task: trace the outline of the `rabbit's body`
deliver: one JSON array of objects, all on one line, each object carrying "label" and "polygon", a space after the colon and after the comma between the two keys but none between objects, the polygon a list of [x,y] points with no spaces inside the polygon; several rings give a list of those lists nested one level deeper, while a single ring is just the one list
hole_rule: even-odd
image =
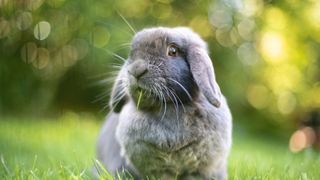
[{"label": "rabbit's body", "polygon": [[[114,89],[115,94],[123,79],[129,80],[132,83],[126,91],[126,97],[118,98],[117,103],[113,105],[115,111],[110,114],[108,119],[101,132],[98,144],[98,157],[103,163],[107,169],[113,173],[125,169],[141,179],[147,176],[165,179],[172,179],[176,178],[187,179],[208,179],[212,178],[223,179],[227,178],[227,158],[231,145],[231,134],[232,124],[231,115],[226,101],[215,82],[210,82],[208,89],[202,89],[202,83],[199,83],[199,76],[204,72],[190,72],[188,63],[182,58],[175,56],[175,61],[165,61],[160,64],[152,63],[160,69],[162,64],[166,69],[148,74],[144,72],[144,68],[139,64],[134,67],[135,73],[141,70],[137,79],[142,82],[132,81],[126,70],[131,71],[130,66],[126,63],[119,74]],[[137,102],[138,100],[137,85],[142,88],[151,89],[149,95],[141,100],[141,104],[138,108]],[[133,43],[145,42],[144,38],[150,38],[142,33],[138,34]],[[180,82],[177,86],[171,85],[166,79],[169,75],[173,81]],[[170,87],[165,89],[167,94],[172,93],[168,97],[163,93],[159,93],[162,89],[158,84],[163,86]],[[190,68],[197,69],[194,64],[190,64]],[[201,40],[197,45],[201,47],[203,44]],[[160,49],[163,45],[157,41],[160,46],[155,49]],[[144,50],[138,53],[140,59]],[[192,34],[193,38],[199,38],[194,33]],[[129,64],[137,64],[138,60]],[[203,86],[207,85],[204,78]],[[134,58],[134,53],[131,53],[131,58]],[[162,33],[161,28],[157,35]],[[212,81],[213,76],[207,81]],[[132,52],[136,52],[134,46]],[[154,86],[148,86],[151,84],[157,84]],[[218,94],[206,94],[214,92]],[[195,55],[190,53],[191,58]],[[186,30],[189,34],[192,31]],[[162,76],[161,73],[168,73]],[[180,93],[178,88],[182,89]],[[148,72],[153,69],[148,69]],[[183,93],[188,95],[183,96]]]},{"label": "rabbit's body", "polygon": [[[217,176],[224,177],[226,172],[226,157],[230,148],[231,142],[231,117],[227,107],[216,108],[212,106],[201,107],[200,103],[198,107],[186,106],[186,112],[180,112],[178,120],[175,111],[169,111],[166,116],[162,119],[161,115],[144,113],[138,114],[135,110],[135,104],[128,104],[124,106],[119,118],[119,123],[117,129],[117,138],[123,148],[121,152],[132,167],[138,169],[142,174],[152,176],[161,177],[164,175],[174,178],[178,175],[196,174],[207,178]],[[167,109],[175,109],[173,107]],[[205,109],[209,107],[212,109]],[[220,110],[222,108],[225,110]]]}]

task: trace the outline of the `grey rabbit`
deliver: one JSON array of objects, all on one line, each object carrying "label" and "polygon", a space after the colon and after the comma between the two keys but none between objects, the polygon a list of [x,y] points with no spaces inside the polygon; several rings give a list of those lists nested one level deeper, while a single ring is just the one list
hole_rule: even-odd
[{"label": "grey rabbit", "polygon": [[225,98],[222,94],[216,81],[213,66],[207,51],[207,46],[200,36],[188,28],[184,27],[169,28],[163,27],[145,29],[135,34],[131,46],[129,57],[123,65],[115,81],[111,95],[110,106],[112,110],[109,114],[99,136],[97,148],[97,157],[111,174],[124,171],[136,179],[145,179],[146,177],[156,179],[227,179],[227,158],[232,144],[232,117]]}]

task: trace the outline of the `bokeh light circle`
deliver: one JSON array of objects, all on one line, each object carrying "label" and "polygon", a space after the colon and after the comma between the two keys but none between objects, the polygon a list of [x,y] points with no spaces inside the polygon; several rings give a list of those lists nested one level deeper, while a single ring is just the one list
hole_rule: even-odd
[{"label": "bokeh light circle", "polygon": [[27,5],[28,9],[32,11],[36,10],[43,4],[43,0],[24,0],[27,2],[25,2]]},{"label": "bokeh light circle", "polygon": [[241,21],[240,21],[237,26],[238,32],[241,37],[245,40],[249,41],[253,39],[254,37],[254,32],[255,26],[256,26],[254,21],[250,19],[245,19]]},{"label": "bokeh light circle", "polygon": [[231,30],[229,28],[225,27],[226,28],[220,28],[217,30],[216,31],[216,38],[220,45],[221,44],[223,46],[227,47],[231,47],[233,44],[230,34]]},{"label": "bokeh light circle", "polygon": [[89,50],[89,46],[87,42],[83,39],[78,38],[73,40],[72,40],[70,44],[76,49],[77,53],[77,57],[78,59],[82,59],[88,54]]},{"label": "bokeh light circle", "polygon": [[19,11],[16,16],[16,20],[15,21],[16,25],[19,30],[25,30],[29,28],[32,24],[32,14],[29,12],[23,11]]},{"label": "bokeh light circle", "polygon": [[50,54],[48,50],[44,48],[38,48],[37,51],[37,57],[32,63],[34,67],[38,69],[42,69],[46,67],[49,63],[50,59]]},{"label": "bokeh light circle", "polygon": [[270,94],[268,90],[264,85],[260,85],[254,84],[255,85],[250,85],[247,90],[247,99],[250,104],[257,109],[262,109],[266,107],[270,102]]},{"label": "bokeh light circle", "polygon": [[259,56],[253,44],[248,42],[245,42],[239,46],[237,50],[237,54],[241,62],[245,65],[253,65],[257,63],[259,58]]},{"label": "bokeh light circle", "polygon": [[10,34],[11,29],[9,21],[6,20],[2,18],[0,18],[0,39],[6,37]]},{"label": "bokeh light circle", "polygon": [[10,0],[0,0],[0,7],[3,7],[7,5],[9,1]]},{"label": "bokeh light circle", "polygon": [[51,31],[51,27],[50,23],[49,23],[46,21],[42,21],[38,23],[34,28],[34,37],[39,40],[43,40],[47,38],[49,35]]},{"label": "bokeh light circle", "polygon": [[65,45],[61,50],[61,55],[60,55],[62,59],[61,58],[63,65],[64,66],[66,67],[74,65],[78,59],[78,53],[76,48],[70,45]]},{"label": "bokeh light circle", "polygon": [[101,48],[108,44],[108,42],[110,37],[109,30],[108,32],[107,28],[101,26],[98,26],[94,27],[94,28],[92,32],[92,37],[93,45],[96,47]]},{"label": "bokeh light circle", "polygon": [[29,42],[27,43],[22,47],[21,52],[21,57],[24,62],[28,64],[33,62],[37,57],[37,45],[33,42]]},{"label": "bokeh light circle", "polygon": [[306,147],[307,143],[307,138],[305,133],[301,130],[296,130],[298,131],[295,131],[293,135],[291,137],[289,143],[289,147],[291,151],[295,153],[300,151],[304,149]]},{"label": "bokeh light circle", "polygon": [[46,0],[46,3],[50,6],[56,8],[57,8],[64,4],[65,0]]}]

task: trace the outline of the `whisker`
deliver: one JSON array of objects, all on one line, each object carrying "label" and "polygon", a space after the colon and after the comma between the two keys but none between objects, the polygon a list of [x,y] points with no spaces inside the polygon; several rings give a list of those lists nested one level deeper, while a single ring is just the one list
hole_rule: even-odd
[{"label": "whisker", "polygon": [[[107,90],[109,91],[105,91],[96,96],[96,99],[92,101],[94,103],[98,102],[110,95],[111,91],[110,93],[111,90]],[[125,93],[125,88],[128,86],[126,85],[122,85],[122,89],[116,97],[113,97],[117,99],[114,101],[117,101],[118,96],[119,96],[123,93]],[[119,98],[118,100],[120,100]]]},{"label": "whisker", "polygon": [[192,99],[192,98],[188,91],[186,89],[182,84],[175,80],[171,78],[167,78],[170,80],[174,82],[179,85],[188,96],[191,101]]},{"label": "whisker", "polygon": [[166,114],[167,110],[167,103],[164,97],[164,95],[162,95],[164,103],[164,112],[162,116],[161,121],[163,120]]},{"label": "whisker", "polygon": [[95,74],[97,75],[92,75],[86,78],[91,79],[95,79],[103,77],[108,76],[110,72],[103,72],[105,73]]},{"label": "whisker", "polygon": [[114,100],[112,101],[116,102],[115,105],[116,106],[117,106],[121,99],[125,96],[126,92],[126,87],[128,86],[122,86],[121,88],[123,89],[113,98]]},{"label": "whisker", "polygon": [[183,111],[186,112],[185,108],[183,103],[179,97],[173,90],[168,87],[167,87],[169,92],[171,93],[175,100],[178,106],[179,107],[180,107],[179,104],[181,104]]},{"label": "whisker", "polygon": [[174,106],[174,108],[176,112],[177,120],[179,119],[179,111],[178,108],[179,110],[178,105],[176,98],[174,96],[174,101],[171,96],[172,96],[172,95],[166,86],[163,86],[167,95],[172,102]]},{"label": "whisker", "polygon": [[158,69],[164,62],[165,61],[161,61],[160,64],[156,65],[158,66]]},{"label": "whisker", "polygon": [[102,48],[100,49],[111,55],[118,58],[120,60],[124,63],[126,62],[126,59],[115,53],[106,49]]},{"label": "whisker", "polygon": [[129,27],[134,34],[136,34],[136,31],[134,29],[130,24],[119,11],[116,11],[118,14],[124,21]]},{"label": "whisker", "polygon": [[117,78],[116,74],[115,76],[111,76],[106,78],[100,79],[102,80],[98,80],[95,82],[91,83],[91,86],[96,86],[107,85],[111,85],[117,80],[121,80],[123,81],[127,79],[123,78]]},{"label": "whisker", "polygon": [[114,29],[122,34],[128,36],[126,35],[130,36],[130,39],[133,35],[132,33],[131,30],[129,31],[126,29],[122,28],[122,26],[115,25],[114,23],[109,23],[103,20],[104,21],[100,20],[97,20],[96,23],[103,26],[110,28],[114,28]]},{"label": "whisker", "polygon": [[130,47],[131,46],[131,42],[126,42],[128,43],[123,43],[117,46],[116,48],[119,47]]},{"label": "whisker", "polygon": [[111,63],[109,65],[120,67],[124,66],[122,65],[124,64]]},{"label": "whisker", "polygon": [[[178,112],[180,112],[179,109],[180,105],[179,107],[176,97],[178,98],[181,104],[184,111],[184,113],[185,111],[186,113],[185,108],[182,102],[179,97],[175,94],[175,92],[168,87],[167,88],[171,93],[175,99],[175,100],[177,104]],[[180,127],[180,122],[181,122],[179,118],[179,113],[177,113],[177,126]]]},{"label": "whisker", "polygon": [[117,70],[121,70],[122,66],[116,65],[111,65],[112,68]]},{"label": "whisker", "polygon": [[131,42],[126,42],[128,43],[123,43],[118,46],[131,46]]},{"label": "whisker", "polygon": [[165,116],[167,109],[167,105],[164,94],[163,93],[162,88],[163,87],[159,86],[160,90],[160,92],[159,90],[162,99],[164,103],[164,112],[161,118],[161,122]]},{"label": "whisker", "polygon": [[173,90],[169,87],[168,86],[168,90],[172,92],[174,95],[179,101],[184,111],[185,113],[186,111],[184,104],[177,94],[173,91],[175,90]]},{"label": "whisker", "polygon": [[[114,109],[120,102],[120,100],[117,100],[119,101],[115,101],[117,102],[111,109],[111,111],[114,111]],[[125,92],[120,98],[121,99],[125,96]],[[109,105],[108,103],[105,107],[106,110]]]},{"label": "whisker", "polygon": [[151,87],[155,87],[154,88],[157,98],[159,98],[160,104],[160,112],[161,112],[163,108],[163,104],[162,100],[160,96],[160,91],[159,93],[160,90],[156,87],[160,86],[158,84],[154,84],[156,85]]},{"label": "whisker", "polygon": [[94,100],[91,101],[91,103],[95,103],[102,100],[103,99],[109,95],[110,94],[103,92],[105,93],[102,93],[96,96]]},{"label": "whisker", "polygon": [[125,43],[123,44],[122,44],[118,46],[113,49],[115,51],[122,49],[129,49],[131,45],[131,43]]},{"label": "whisker", "polygon": [[125,93],[125,89],[123,89],[120,93],[119,91],[119,95],[118,93],[114,98],[114,102],[118,102],[124,97]]},{"label": "whisker", "polygon": [[126,59],[115,53],[113,53],[113,57],[114,56],[123,61],[124,62],[126,62]]}]

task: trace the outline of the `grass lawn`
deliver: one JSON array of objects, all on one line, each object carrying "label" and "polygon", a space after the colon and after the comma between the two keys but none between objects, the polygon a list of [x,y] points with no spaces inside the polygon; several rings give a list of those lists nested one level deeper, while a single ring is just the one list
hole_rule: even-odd
[{"label": "grass lawn", "polygon": [[[96,139],[101,124],[90,118],[80,118],[76,115],[70,114],[59,119],[43,120],[24,119],[23,122],[13,118],[0,120],[0,179],[93,179],[92,169],[95,159],[95,147]],[[310,150],[295,154],[290,153],[287,147],[287,142],[273,138],[262,137],[255,135],[251,135],[243,131],[236,131],[234,134],[234,142],[231,154],[229,160],[229,179],[268,179],[272,180],[277,179],[281,180],[286,179],[320,179],[320,155]]]}]

